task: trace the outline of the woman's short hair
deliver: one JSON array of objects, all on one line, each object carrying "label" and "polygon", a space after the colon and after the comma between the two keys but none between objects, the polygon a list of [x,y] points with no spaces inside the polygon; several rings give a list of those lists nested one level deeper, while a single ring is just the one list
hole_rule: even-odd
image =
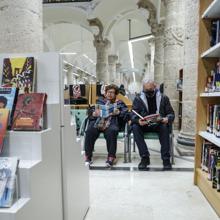
[{"label": "woman's short hair", "polygon": [[109,84],[111,85],[107,85],[105,88],[105,92],[106,94],[108,90],[114,89],[115,91],[115,95],[118,95],[119,94],[119,90],[118,86],[117,86],[114,84]]}]

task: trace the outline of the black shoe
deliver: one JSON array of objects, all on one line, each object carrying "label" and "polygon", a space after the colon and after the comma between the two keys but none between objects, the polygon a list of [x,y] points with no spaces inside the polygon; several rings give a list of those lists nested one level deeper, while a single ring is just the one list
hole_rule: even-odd
[{"label": "black shoe", "polygon": [[115,157],[108,157],[106,161],[106,166],[108,167],[112,167],[113,166],[115,161]]},{"label": "black shoe", "polygon": [[164,162],[163,160],[163,169],[164,171],[171,170],[172,170],[172,166],[169,160],[165,160]]},{"label": "black shoe", "polygon": [[148,165],[150,165],[150,158],[148,157],[142,157],[141,161],[138,166],[138,169],[141,170],[146,170]]}]

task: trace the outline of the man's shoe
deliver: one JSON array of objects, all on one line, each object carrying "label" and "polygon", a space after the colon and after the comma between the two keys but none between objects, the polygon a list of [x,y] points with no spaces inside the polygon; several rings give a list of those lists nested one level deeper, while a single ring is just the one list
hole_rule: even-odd
[{"label": "man's shoe", "polygon": [[172,166],[169,160],[165,160],[164,162],[163,160],[163,169],[164,171],[168,170],[172,170]]},{"label": "man's shoe", "polygon": [[150,165],[150,158],[148,157],[142,157],[141,161],[138,166],[138,169],[141,170],[146,170],[148,165]]},{"label": "man's shoe", "polygon": [[115,159],[115,157],[108,157],[106,161],[106,166],[108,167],[112,167],[114,163]]}]

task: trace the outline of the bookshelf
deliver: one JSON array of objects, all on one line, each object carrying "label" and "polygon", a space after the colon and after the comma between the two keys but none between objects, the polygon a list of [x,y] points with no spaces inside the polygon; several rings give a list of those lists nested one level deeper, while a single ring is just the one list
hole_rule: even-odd
[{"label": "bookshelf", "polygon": [[207,77],[211,70],[214,69],[215,65],[220,57],[220,43],[210,48],[211,21],[212,18],[220,18],[220,0],[200,0],[200,10],[199,33],[199,52],[200,56],[198,62],[198,90],[197,105],[196,128],[196,138],[195,159],[195,163],[194,182],[200,189],[215,210],[220,217],[220,193],[212,188],[212,182],[207,179],[207,173],[201,170],[201,166],[202,144],[204,139],[209,141],[219,147],[220,147],[220,138],[216,138],[213,134],[206,132],[207,123],[207,104],[220,104],[220,92],[212,93],[205,93],[204,90],[207,81]]}]

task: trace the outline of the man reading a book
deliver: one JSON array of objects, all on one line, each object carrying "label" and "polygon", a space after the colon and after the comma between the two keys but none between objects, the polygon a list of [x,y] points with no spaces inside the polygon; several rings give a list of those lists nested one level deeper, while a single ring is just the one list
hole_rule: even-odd
[{"label": "man reading a book", "polygon": [[112,166],[116,157],[117,143],[117,138],[118,132],[120,128],[124,122],[128,112],[127,106],[120,100],[116,99],[116,97],[119,92],[118,86],[112,84],[105,87],[105,95],[103,99],[102,97],[97,101],[97,105],[89,111],[89,123],[88,127],[86,131],[85,144],[85,161],[86,165],[90,165],[92,162],[92,156],[95,142],[99,136],[102,131],[106,140],[108,156],[107,157],[106,164],[109,168]]},{"label": "man reading a book", "polygon": [[172,169],[170,161],[170,154],[169,131],[169,126],[174,120],[175,116],[174,111],[167,96],[163,94],[161,94],[159,90],[157,90],[155,82],[151,80],[147,80],[149,81],[144,81],[143,86],[143,91],[134,98],[132,109],[132,117],[131,115],[132,123],[132,128],[134,136],[134,139],[138,147],[140,156],[141,157],[141,161],[137,167],[141,170],[145,170],[150,163],[150,154],[144,139],[144,132],[158,132],[159,136],[159,140],[161,145],[161,157],[163,161],[163,166],[164,170],[168,170]]}]

